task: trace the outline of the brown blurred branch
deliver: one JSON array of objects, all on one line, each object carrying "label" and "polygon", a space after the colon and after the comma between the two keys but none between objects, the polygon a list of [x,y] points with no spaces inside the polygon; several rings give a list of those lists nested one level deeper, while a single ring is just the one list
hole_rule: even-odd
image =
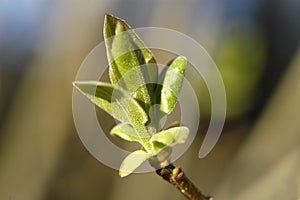
[{"label": "brown blurred branch", "polygon": [[191,200],[213,200],[213,198],[205,195],[199,190],[198,189],[185,175],[181,168],[176,167],[172,164],[170,164],[160,169],[156,170],[156,173],[164,179],[173,185],[187,198]]}]

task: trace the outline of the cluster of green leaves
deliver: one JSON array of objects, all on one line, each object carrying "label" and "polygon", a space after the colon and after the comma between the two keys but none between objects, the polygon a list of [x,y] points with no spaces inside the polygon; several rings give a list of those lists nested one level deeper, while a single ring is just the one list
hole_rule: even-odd
[{"label": "cluster of green leaves", "polygon": [[128,155],[123,161],[120,168],[120,176],[123,177],[128,175],[134,171],[138,166],[148,159],[155,157],[164,149],[173,145],[184,142],[188,135],[189,129],[183,126],[170,128],[166,130],[162,130],[160,123],[161,119],[172,112],[177,101],[177,97],[180,90],[186,67],[187,62],[185,58],[181,56],[175,58],[169,62],[161,74],[158,74],[158,69],[156,61],[151,51],[142,42],[128,24],[124,21],[111,15],[106,14],[104,24],[104,36],[109,64],[109,71],[111,83],[98,82],[94,81],[82,81],[74,82],[74,86],[90,100],[120,122],[111,130],[111,134],[118,136],[124,140],[137,142],[141,144],[143,148],[135,151]]}]

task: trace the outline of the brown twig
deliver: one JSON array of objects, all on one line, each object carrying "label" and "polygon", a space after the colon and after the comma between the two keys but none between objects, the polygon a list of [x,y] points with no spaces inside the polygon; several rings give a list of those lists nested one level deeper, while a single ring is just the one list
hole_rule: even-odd
[{"label": "brown twig", "polygon": [[197,188],[185,175],[181,168],[176,167],[172,164],[170,164],[160,169],[156,170],[156,173],[164,179],[173,185],[187,198],[191,200],[213,200],[213,198],[205,195],[200,191]]}]

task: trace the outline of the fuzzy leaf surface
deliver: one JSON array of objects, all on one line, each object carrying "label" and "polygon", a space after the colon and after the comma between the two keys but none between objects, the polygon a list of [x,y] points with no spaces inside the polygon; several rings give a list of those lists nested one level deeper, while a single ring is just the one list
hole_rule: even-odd
[{"label": "fuzzy leaf surface", "polygon": [[178,95],[181,88],[181,87],[185,72],[187,63],[186,58],[182,56],[178,56],[169,63],[168,66],[167,70],[161,75],[165,76],[163,78],[161,91],[160,95],[160,107],[163,112],[167,114],[168,114],[172,111],[176,104]]},{"label": "fuzzy leaf surface", "polygon": [[[189,132],[189,129],[186,127],[182,126],[180,127],[176,127],[165,130],[153,135],[150,140],[153,144],[157,146],[156,150],[158,150],[166,146],[173,146],[179,143],[183,143],[188,136]],[[159,144],[154,144],[157,143]]]},{"label": "fuzzy leaf surface", "polygon": [[153,156],[151,153],[148,153],[142,150],[137,150],[128,155],[123,161],[119,170],[119,175],[122,177],[128,176],[130,174],[145,161]]},{"label": "fuzzy leaf surface", "polygon": [[125,140],[129,141],[133,141],[138,142],[144,147],[147,152],[152,152],[152,144],[148,141],[150,141],[150,135],[145,128],[146,127],[141,126],[139,127],[131,125],[133,124],[127,123],[121,123],[113,127],[113,128],[110,133],[113,135],[115,135]]},{"label": "fuzzy leaf surface", "polygon": [[129,25],[123,20],[108,14],[105,16],[104,27],[104,35],[106,48],[110,66],[109,71],[111,83],[119,85],[130,92],[137,100],[147,112],[153,102],[152,95],[154,88],[153,84],[146,85],[149,83],[156,83],[158,71],[156,62],[150,50],[146,48],[143,43]]},{"label": "fuzzy leaf surface", "polygon": [[121,88],[117,86],[107,83],[91,81],[80,81],[72,83],[76,88],[90,100],[99,107],[108,113],[113,117],[121,122],[128,122],[138,126],[143,126],[148,121],[148,117],[143,109],[135,99],[131,97],[128,93]]}]

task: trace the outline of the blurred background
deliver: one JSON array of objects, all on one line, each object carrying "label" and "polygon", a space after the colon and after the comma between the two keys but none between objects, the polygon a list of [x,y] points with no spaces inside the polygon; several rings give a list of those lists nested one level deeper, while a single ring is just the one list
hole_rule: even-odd
[{"label": "blurred background", "polygon": [[201,111],[201,119],[199,132],[191,147],[175,164],[181,166],[194,183],[205,192],[221,200],[278,200],[287,199],[296,200],[300,198],[300,51],[300,0],[254,0],[250,1],[234,0],[155,0],[151,1],[141,0],[62,0],[58,1],[42,0],[0,0],[0,200],[64,200],[103,199],[107,200],[158,199],[185,199],[178,191],[153,173],[132,175],[123,179],[119,178],[118,171],[109,168],[98,161],[89,154],[81,142],[76,131],[72,116],[72,83],[82,61],[93,48],[103,40],[102,31],[104,15],[108,12],[124,19],[133,27],[142,27],[149,26],[170,28],[184,33],[198,41],[210,54],[218,66],[223,78],[227,94],[227,117],[223,132],[217,144],[211,153],[203,159],[198,159],[198,152],[209,122],[210,103],[202,82],[198,82]]}]

